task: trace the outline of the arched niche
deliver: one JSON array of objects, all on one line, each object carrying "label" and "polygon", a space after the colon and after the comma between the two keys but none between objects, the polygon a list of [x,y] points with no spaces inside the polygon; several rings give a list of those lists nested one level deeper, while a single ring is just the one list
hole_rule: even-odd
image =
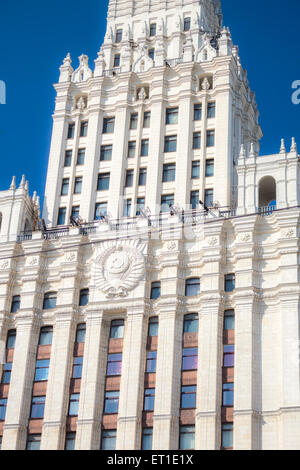
[{"label": "arched niche", "polygon": [[276,189],[276,183],[275,179],[271,176],[264,176],[259,182],[259,207],[275,206],[276,204],[276,196],[277,198]]}]

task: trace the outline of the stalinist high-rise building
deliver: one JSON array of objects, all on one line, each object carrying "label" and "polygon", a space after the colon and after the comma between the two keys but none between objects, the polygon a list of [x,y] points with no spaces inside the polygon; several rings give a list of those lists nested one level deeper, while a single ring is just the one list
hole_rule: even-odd
[{"label": "stalinist high-rise building", "polygon": [[157,450],[183,449],[212,450],[300,449],[299,276],[299,242],[300,188],[299,156],[294,138],[291,145],[278,139],[279,154],[260,156],[261,131],[256,100],[228,27],[224,27],[220,0],[109,0],[106,36],[93,66],[85,54],[73,68],[70,54],[63,60],[57,85],[52,139],[42,215],[37,194],[29,195],[28,181],[12,181],[10,188],[0,192],[0,442],[3,450],[39,449],[50,450],[76,449]]}]

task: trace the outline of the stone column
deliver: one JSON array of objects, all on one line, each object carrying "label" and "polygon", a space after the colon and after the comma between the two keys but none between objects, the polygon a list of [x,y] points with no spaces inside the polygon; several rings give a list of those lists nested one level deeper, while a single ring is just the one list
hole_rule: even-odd
[{"label": "stone column", "polygon": [[136,450],[140,448],[141,436],[141,418],[143,406],[144,378],[146,355],[147,323],[144,316],[144,305],[139,305],[127,311],[127,321],[123,351],[122,370],[120,394],[117,440],[116,448],[120,450]]}]

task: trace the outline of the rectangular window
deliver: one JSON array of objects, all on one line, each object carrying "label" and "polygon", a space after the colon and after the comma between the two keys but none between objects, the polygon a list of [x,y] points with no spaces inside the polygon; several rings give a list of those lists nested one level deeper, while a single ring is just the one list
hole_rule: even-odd
[{"label": "rectangular window", "polygon": [[114,42],[119,43],[122,41],[123,34],[123,30],[121,29],[117,29],[116,32],[116,41]]},{"label": "rectangular window", "polygon": [[192,191],[190,194],[190,203],[191,207],[193,210],[198,208],[199,206],[199,191]]},{"label": "rectangular window", "polygon": [[225,277],[224,281],[225,287],[224,285],[225,292],[233,292],[235,289],[235,274],[226,274]]},{"label": "rectangular window", "polygon": [[66,432],[65,450],[75,450],[76,434],[75,432],[68,432],[67,434]]},{"label": "rectangular window", "polygon": [[148,334],[149,337],[157,337],[158,335],[159,321],[157,316],[153,317],[152,317],[149,319]]},{"label": "rectangular window", "polygon": [[214,175],[214,159],[210,159],[206,160],[206,165],[205,176],[208,177],[213,177]]},{"label": "rectangular window", "polygon": [[180,429],[180,441],[179,446],[180,450],[190,450],[195,448],[195,426],[181,426]]},{"label": "rectangular window", "polygon": [[68,133],[67,138],[69,139],[73,139],[75,134],[75,123],[70,123],[68,127]]},{"label": "rectangular window", "polygon": [[216,103],[214,102],[209,102],[207,106],[207,118],[215,118]]},{"label": "rectangular window", "polygon": [[121,320],[114,320],[111,322],[110,335],[110,339],[120,339],[124,337],[124,320],[120,319]]},{"label": "rectangular window", "polygon": [[14,296],[13,296],[12,300],[11,309],[11,313],[15,313],[20,309],[21,297],[18,295]]},{"label": "rectangular window", "polygon": [[69,187],[69,178],[65,178],[62,180],[61,195],[63,196],[68,195]]},{"label": "rectangular window", "polygon": [[141,450],[152,450],[153,432],[153,428],[144,428],[142,432],[142,441]]},{"label": "rectangular window", "polygon": [[176,108],[170,108],[166,109],[166,123],[167,125],[172,124],[178,124],[178,107]]},{"label": "rectangular window", "polygon": [[153,60],[154,62],[155,56],[155,50],[154,48],[150,48],[149,50],[148,48],[148,54],[149,58]]},{"label": "rectangular window", "polygon": [[116,430],[103,430],[102,433],[101,446],[101,450],[106,450],[108,451],[115,450],[116,446]]},{"label": "rectangular window", "polygon": [[66,208],[59,208],[57,223],[58,227],[59,225],[63,225],[65,224],[66,216]]},{"label": "rectangular window", "polygon": [[155,373],[156,371],[157,352],[158,351],[148,351],[147,354],[146,364],[146,368],[145,372],[148,373]]},{"label": "rectangular window", "polygon": [[228,345],[224,346],[223,365],[225,367],[234,367],[234,349],[235,349],[233,345]]},{"label": "rectangular window", "polygon": [[130,141],[128,144],[128,158],[134,158],[135,156],[136,146],[136,142],[134,141]]},{"label": "rectangular window", "polygon": [[68,416],[78,416],[79,404],[80,394],[78,393],[74,394],[72,394],[70,395],[69,408]]},{"label": "rectangular window", "polygon": [[155,395],[155,388],[148,388],[150,389],[145,389],[144,396],[144,411],[154,411]]},{"label": "rectangular window", "polygon": [[65,152],[65,156],[64,167],[70,167],[72,163],[72,150],[68,150]]},{"label": "rectangular window", "polygon": [[152,282],[151,287],[151,294],[150,296],[151,300],[155,300],[159,298],[161,295],[161,285],[160,281],[156,281],[158,282]]},{"label": "rectangular window", "polygon": [[227,331],[234,330],[235,328],[235,315],[234,310],[226,310],[224,313],[224,330]]},{"label": "rectangular window", "polygon": [[184,17],[184,30],[185,32],[190,30],[191,28],[191,19],[190,17],[186,17],[185,19]]},{"label": "rectangular window", "polygon": [[76,221],[79,217],[80,206],[73,206],[72,208],[71,215],[72,219]]},{"label": "rectangular window", "polygon": [[175,181],[176,168],[176,164],[175,163],[173,164],[167,164],[163,165],[163,182],[170,182]]},{"label": "rectangular window", "polygon": [[209,130],[211,131],[207,131],[207,139],[206,146],[209,147],[214,147],[215,145],[215,131],[213,130]]},{"label": "rectangular window", "polygon": [[182,365],[182,369],[183,371],[188,370],[197,370],[198,366],[198,348],[185,348],[184,350],[183,348]]},{"label": "rectangular window", "polygon": [[95,209],[94,220],[100,220],[104,218],[107,214],[107,202],[101,202],[103,203],[98,203],[95,205]]},{"label": "rectangular window", "polygon": [[44,412],[46,396],[41,396],[39,397],[32,397],[32,403],[30,417],[32,419],[42,419],[44,416]]},{"label": "rectangular window", "polygon": [[117,376],[121,375],[122,365],[122,354],[110,354],[108,355],[107,372],[107,376]]},{"label": "rectangular window", "polygon": [[151,119],[151,111],[146,111],[145,113],[144,111],[144,115],[143,126],[144,128],[148,128],[150,127]]},{"label": "rectangular window", "polygon": [[88,121],[83,121],[85,122],[81,122],[80,133],[80,137],[85,137],[87,136],[88,128]]},{"label": "rectangular window", "polygon": [[16,331],[14,330],[10,330],[8,333],[6,347],[6,349],[13,349],[15,348],[16,336]]},{"label": "rectangular window", "polygon": [[165,139],[164,151],[165,153],[176,152],[177,150],[177,136],[166,136]]},{"label": "rectangular window", "polygon": [[85,159],[85,149],[80,149],[78,150],[77,159],[77,165],[84,165]]},{"label": "rectangular window", "polygon": [[225,383],[227,384],[223,384],[223,393],[222,406],[227,407],[232,407],[234,404],[234,383]]},{"label": "rectangular window", "polygon": [[136,213],[137,216],[141,215],[141,214],[145,207],[145,198],[137,198]]},{"label": "rectangular window", "polygon": [[6,411],[7,403],[7,399],[0,399],[0,421],[5,421]]},{"label": "rectangular window", "polygon": [[194,121],[200,121],[202,118],[202,104],[200,103],[198,103],[194,105]]},{"label": "rectangular window", "polygon": [[116,68],[120,67],[120,54],[115,54],[114,58],[114,62],[113,67]]},{"label": "rectangular window", "polygon": [[[43,327],[41,330],[39,340],[39,346],[50,345],[52,344],[53,336],[53,329],[50,325],[49,327]],[[56,299],[55,301],[55,306],[56,304]]]},{"label": "rectangular window", "polygon": [[50,359],[46,359],[44,360],[37,360],[36,363],[35,372],[35,376],[34,381],[37,382],[47,381],[48,380],[50,361]]},{"label": "rectangular window", "polygon": [[76,177],[75,179],[74,190],[74,194],[81,194],[82,190],[82,184],[83,178],[81,177]]},{"label": "rectangular window", "polygon": [[213,207],[214,195],[214,193],[213,189],[208,189],[206,190],[205,191],[205,200],[204,202],[206,207]]},{"label": "rectangular window", "polygon": [[184,320],[184,330],[183,328],[184,333],[197,333],[199,324],[198,314],[194,313],[190,314],[185,315]]},{"label": "rectangular window", "polygon": [[141,155],[142,157],[147,156],[148,156],[149,152],[149,140],[147,139],[143,139],[141,143]]},{"label": "rectangular window", "polygon": [[131,187],[133,186],[134,170],[127,170],[126,173],[125,187]]},{"label": "rectangular window", "polygon": [[77,328],[76,335],[76,343],[84,343],[85,341],[86,332],[86,328],[85,324],[79,324]]},{"label": "rectangular window", "polygon": [[105,392],[105,398],[104,413],[107,414],[117,414],[118,412],[119,402],[119,398],[120,392],[118,391],[111,391],[109,392]]},{"label": "rectangular window", "polygon": [[102,147],[101,145],[100,157],[100,161],[110,161],[112,158],[112,145],[103,145]]},{"label": "rectangular window", "polygon": [[77,379],[82,377],[83,358],[84,357],[75,357],[73,361],[73,365],[72,376],[73,379]]},{"label": "rectangular window", "polygon": [[182,386],[181,391],[181,409],[195,409],[196,407],[196,389],[197,389],[196,385],[191,385],[193,386]]},{"label": "rectangular window", "polygon": [[197,161],[193,161],[192,164],[192,176],[191,174],[192,179],[199,179],[200,177],[200,162],[199,160]]},{"label": "rectangular window", "polygon": [[132,113],[130,119],[130,129],[133,130],[137,129],[138,123],[138,113]]},{"label": "rectangular window", "polygon": [[115,119],[114,117],[106,117],[108,118],[104,118],[103,123],[103,134],[105,134],[114,133]]},{"label": "rectangular window", "polygon": [[222,424],[222,444],[221,442],[222,449],[232,449],[233,447],[233,423]]},{"label": "rectangular window", "polygon": [[26,449],[27,450],[33,451],[40,450],[41,439],[41,435],[37,434],[33,435],[29,435],[27,440]]},{"label": "rectangular window", "polygon": [[170,211],[170,207],[174,205],[174,194],[171,194],[167,195],[162,195],[161,200],[161,211],[164,212],[168,212]]},{"label": "rectangular window", "polygon": [[0,382],[3,384],[10,384],[11,376],[12,367],[12,363],[5,363],[3,367],[2,381]]},{"label": "rectangular window", "polygon": [[123,217],[130,217],[131,215],[131,211],[132,203],[131,199],[126,199],[124,202],[124,206]]},{"label": "rectangular window", "polygon": [[102,191],[109,190],[110,182],[110,173],[103,173],[98,175],[98,179],[97,188],[98,191]]},{"label": "rectangular window", "polygon": [[156,36],[156,23],[151,23],[150,26],[150,37],[152,37]]},{"label": "rectangular window", "polygon": [[144,186],[146,185],[147,173],[147,169],[145,168],[140,168],[139,177],[139,186]]},{"label": "rectangular window", "polygon": [[200,149],[201,147],[201,132],[197,132],[193,133],[193,149]]},{"label": "rectangular window", "polygon": [[88,304],[89,300],[89,288],[80,290],[79,302],[79,306],[86,306]]},{"label": "rectangular window", "polygon": [[[45,293],[43,303],[43,310],[47,310],[52,309],[56,307],[57,300],[57,296],[56,292],[50,293]],[[45,329],[42,330],[45,331]],[[52,329],[51,330],[52,332]]]}]

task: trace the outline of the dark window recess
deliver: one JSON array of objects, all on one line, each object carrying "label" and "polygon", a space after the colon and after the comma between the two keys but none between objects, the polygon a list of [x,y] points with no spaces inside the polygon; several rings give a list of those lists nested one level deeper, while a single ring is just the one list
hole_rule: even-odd
[{"label": "dark window recess", "polygon": [[198,314],[196,313],[191,313],[193,314],[188,314],[184,316],[184,333],[194,333],[198,332],[198,322],[199,324]]},{"label": "dark window recess", "polygon": [[52,344],[53,334],[53,329],[50,325],[49,327],[44,327],[42,328],[40,333],[39,344],[40,346],[45,345],[50,345]]},{"label": "dark window recess", "polygon": [[154,410],[155,396],[155,388],[151,388],[149,389],[145,389],[144,396],[144,411],[152,411]]},{"label": "dark window recess", "polygon": [[158,336],[159,320],[157,316],[149,318],[148,335],[150,337],[156,337]]},{"label": "dark window recess", "polygon": [[80,132],[80,137],[86,137],[88,132],[88,121],[85,121],[81,123]]},{"label": "dark window recess", "polygon": [[73,139],[75,134],[75,123],[70,123],[68,127],[68,131],[67,138],[69,139]]},{"label": "dark window recess", "polygon": [[197,370],[198,364],[198,348],[185,348],[184,350],[183,348],[182,365],[182,369],[183,371],[188,370]]},{"label": "dark window recess", "polygon": [[108,133],[112,133],[114,132],[115,118],[113,117],[106,117],[108,118],[104,118],[103,123],[103,132],[104,134]]},{"label": "dark window recess", "polygon": [[13,296],[12,300],[11,309],[11,313],[15,313],[20,309],[21,297],[18,295],[14,296]]},{"label": "dark window recess", "polygon": [[235,289],[235,274],[227,274],[226,276],[225,274],[224,285],[225,292],[233,292]]},{"label": "dark window recess", "polygon": [[88,304],[89,300],[89,289],[88,288],[80,290],[79,305],[80,306],[86,306]]},{"label": "dark window recess", "polygon": [[157,282],[153,282],[151,285],[151,294],[150,296],[151,300],[155,300],[159,298],[161,295],[161,284],[158,280]]},{"label": "dark window recess", "polygon": [[45,293],[44,298],[43,305],[43,309],[45,310],[52,309],[56,307],[57,297],[57,293],[55,292],[51,292],[49,293]]},{"label": "dark window recess", "polygon": [[130,129],[133,130],[137,129],[138,123],[138,113],[132,113],[130,119]]},{"label": "dark window recess", "polygon": [[209,102],[207,106],[207,118],[215,118],[216,104],[215,102]]},{"label": "dark window recess", "polygon": [[201,120],[202,118],[202,105],[200,102],[199,104],[195,104],[194,107],[194,120],[197,121]]},{"label": "dark window recess", "polygon": [[83,322],[83,324],[79,324],[77,328],[76,335],[76,343],[83,343],[85,342],[86,330],[86,326]]},{"label": "dark window recess", "polygon": [[188,296],[196,296],[200,294],[200,278],[190,278],[186,280],[185,295]]},{"label": "dark window recess", "polygon": [[120,319],[121,320],[113,320],[111,323],[110,334],[110,338],[113,339],[120,339],[124,337],[124,320]]}]

